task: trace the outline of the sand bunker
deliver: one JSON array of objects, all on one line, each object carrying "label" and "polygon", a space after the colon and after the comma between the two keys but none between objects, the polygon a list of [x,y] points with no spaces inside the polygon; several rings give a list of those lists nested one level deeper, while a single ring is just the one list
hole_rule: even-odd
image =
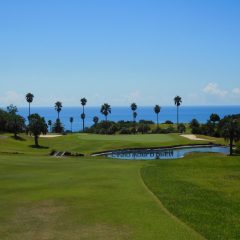
[{"label": "sand bunker", "polygon": [[60,137],[64,135],[51,134],[48,134],[46,135],[40,135],[40,137],[45,138],[51,138]]},{"label": "sand bunker", "polygon": [[189,134],[183,134],[179,136],[181,136],[187,138],[191,140],[202,141],[209,141],[209,139],[199,138],[195,136],[197,135]]}]

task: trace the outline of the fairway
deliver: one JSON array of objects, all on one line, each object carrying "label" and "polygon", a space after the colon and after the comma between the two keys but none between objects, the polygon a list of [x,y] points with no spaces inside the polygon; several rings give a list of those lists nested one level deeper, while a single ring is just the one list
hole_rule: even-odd
[{"label": "fairway", "polygon": [[140,162],[129,162],[90,158],[74,159],[66,158],[58,159],[46,157],[0,156],[1,191],[0,204],[0,240],[12,239],[16,240],[45,239],[141,239],[201,239],[201,237],[186,225],[168,214],[155,198],[144,185],[140,175],[140,169],[144,163]]},{"label": "fairway", "polygon": [[[239,224],[239,208],[229,201],[239,201],[239,195],[237,191],[239,184],[237,172],[239,168],[239,157],[231,158],[222,155],[212,154],[196,154],[190,155],[183,159],[166,161],[125,161],[93,157],[89,155],[94,152],[115,149],[129,148],[156,147],[192,144],[198,144],[199,142],[184,138],[176,134],[138,135],[116,135],[112,136],[84,134],[71,134],[55,138],[40,138],[41,149],[32,147],[33,139],[23,134],[20,139],[16,140],[6,133],[0,140],[0,240],[15,240],[78,239],[132,239],[140,240],[171,239],[216,239],[216,235],[235,238]],[[60,158],[50,157],[49,154],[52,149],[84,153],[86,157],[64,157]],[[234,222],[234,227],[228,226],[223,234],[222,226]],[[215,215],[223,206],[226,210],[225,215],[219,214]],[[205,221],[206,215],[215,220]],[[210,139],[216,143],[215,138]],[[229,188],[232,183],[234,187]]]}]

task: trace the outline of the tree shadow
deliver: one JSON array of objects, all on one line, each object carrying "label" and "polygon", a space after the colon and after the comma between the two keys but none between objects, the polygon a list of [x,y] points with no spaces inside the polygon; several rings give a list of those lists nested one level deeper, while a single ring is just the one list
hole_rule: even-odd
[{"label": "tree shadow", "polygon": [[25,141],[27,140],[20,136],[11,136],[11,138],[13,138],[15,140],[21,141]]},{"label": "tree shadow", "polygon": [[46,146],[42,146],[30,145],[31,148],[40,149],[48,149],[50,148]]}]

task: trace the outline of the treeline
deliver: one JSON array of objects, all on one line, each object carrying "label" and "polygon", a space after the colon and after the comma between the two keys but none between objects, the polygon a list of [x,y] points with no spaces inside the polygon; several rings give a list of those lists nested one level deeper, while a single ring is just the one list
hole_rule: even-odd
[{"label": "treeline", "polygon": [[100,134],[110,134],[108,135],[117,134],[146,134],[150,133],[154,134],[161,133],[163,134],[181,132],[185,132],[186,128],[184,124],[180,124],[179,123],[178,128],[174,126],[172,122],[168,120],[164,123],[164,127],[162,127],[158,124],[157,123],[157,128],[153,121],[145,120],[139,120],[138,122],[134,121],[124,121],[122,120],[117,122],[111,121],[103,121],[99,122],[95,120],[95,123],[89,128],[85,128],[85,132],[89,133]]}]

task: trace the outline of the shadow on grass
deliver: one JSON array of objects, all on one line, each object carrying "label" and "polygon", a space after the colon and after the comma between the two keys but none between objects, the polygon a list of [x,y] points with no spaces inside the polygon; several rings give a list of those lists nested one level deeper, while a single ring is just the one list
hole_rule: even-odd
[{"label": "shadow on grass", "polygon": [[11,136],[11,138],[13,138],[15,140],[21,141],[25,141],[27,140],[22,137],[18,136]]},{"label": "shadow on grass", "polygon": [[43,146],[30,145],[31,148],[40,149],[49,149],[49,147]]}]

